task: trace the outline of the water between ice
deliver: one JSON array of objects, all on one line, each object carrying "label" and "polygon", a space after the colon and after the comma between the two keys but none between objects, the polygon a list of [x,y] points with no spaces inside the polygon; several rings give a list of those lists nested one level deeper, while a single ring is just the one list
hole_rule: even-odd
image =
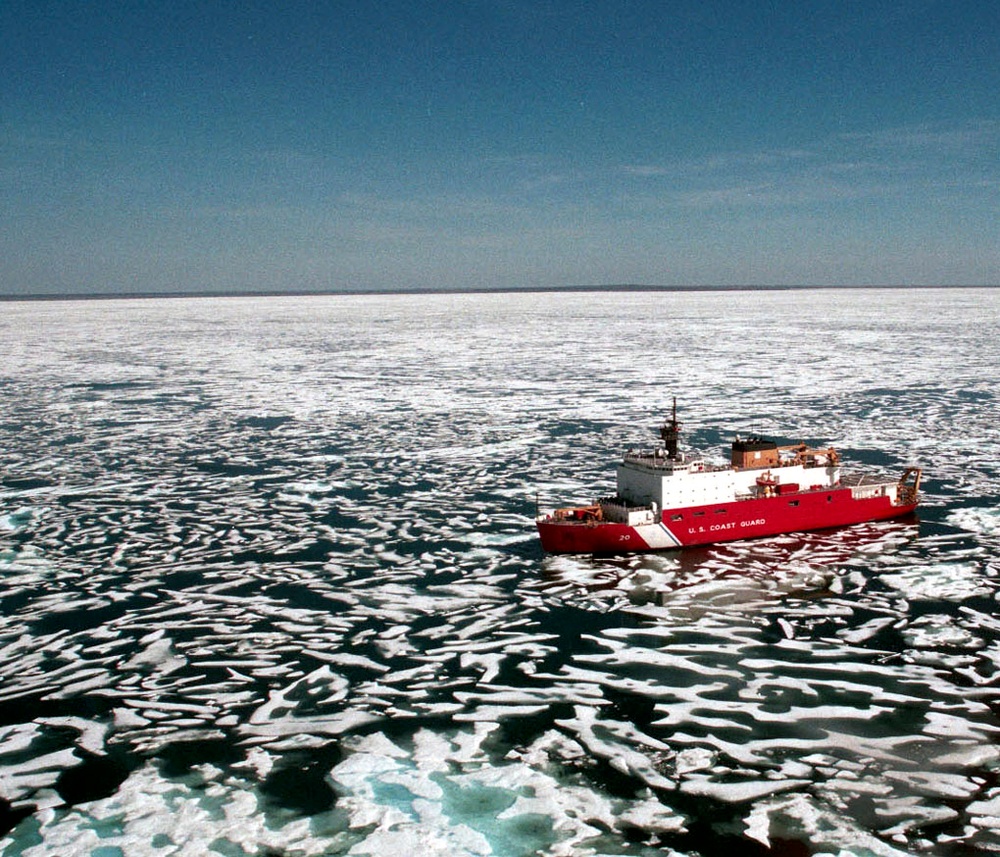
[{"label": "water between ice", "polygon": [[[399,850],[453,855],[774,853],[796,848],[838,854],[987,853],[1000,849],[997,692],[998,411],[994,386],[1000,299],[988,290],[866,292],[448,295],[10,304],[0,330],[4,350],[0,543],[0,804],[7,827],[0,854],[386,854]],[[543,557],[531,530],[536,490],[544,503],[585,501],[609,489],[620,449],[650,442],[672,395],[678,395],[687,443],[716,455],[735,429],[840,446],[845,458],[893,471],[916,461],[925,467],[926,500],[920,519],[637,558]]]}]

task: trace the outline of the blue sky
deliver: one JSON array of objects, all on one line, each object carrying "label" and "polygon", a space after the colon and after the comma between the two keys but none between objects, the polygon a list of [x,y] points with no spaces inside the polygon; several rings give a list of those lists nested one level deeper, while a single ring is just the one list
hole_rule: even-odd
[{"label": "blue sky", "polygon": [[415,288],[506,288],[635,283],[658,285],[999,284],[1000,275],[1000,4],[992,0],[817,0],[813,2],[474,0],[333,1],[0,2],[0,294]]}]

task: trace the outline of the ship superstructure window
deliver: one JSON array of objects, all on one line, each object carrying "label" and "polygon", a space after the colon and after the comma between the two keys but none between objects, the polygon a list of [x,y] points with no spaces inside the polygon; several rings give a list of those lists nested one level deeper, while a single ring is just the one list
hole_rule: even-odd
[{"label": "ship superstructure window", "polygon": [[727,514],[728,509],[722,508],[721,509],[717,509],[716,508],[715,513],[721,515]]},{"label": "ship superstructure window", "polygon": [[679,514],[674,514],[670,517],[672,521],[679,521],[683,520],[683,515]]},{"label": "ship superstructure window", "polygon": [[706,514],[705,513],[704,511],[697,511],[699,512],[694,512],[693,515],[695,517],[702,517]]},{"label": "ship superstructure window", "polygon": [[789,501],[789,506],[796,507],[800,504],[798,500],[791,500],[793,501]]}]

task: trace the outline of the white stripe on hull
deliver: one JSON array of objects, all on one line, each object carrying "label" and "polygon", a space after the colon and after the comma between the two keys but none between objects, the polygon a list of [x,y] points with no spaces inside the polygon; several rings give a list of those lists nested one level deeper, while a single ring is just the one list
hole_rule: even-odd
[{"label": "white stripe on hull", "polygon": [[650,548],[656,550],[680,547],[681,543],[662,522],[655,524],[640,525],[633,527],[637,534]]}]

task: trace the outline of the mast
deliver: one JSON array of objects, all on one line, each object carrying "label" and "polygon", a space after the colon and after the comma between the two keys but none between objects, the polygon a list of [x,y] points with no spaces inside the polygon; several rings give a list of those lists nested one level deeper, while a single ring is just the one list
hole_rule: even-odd
[{"label": "mast", "polygon": [[667,457],[673,460],[678,459],[678,443],[680,432],[680,424],[677,419],[676,401],[676,397],[673,397],[673,401],[672,414],[670,419],[665,421],[663,425],[660,429],[660,434],[665,446]]}]

